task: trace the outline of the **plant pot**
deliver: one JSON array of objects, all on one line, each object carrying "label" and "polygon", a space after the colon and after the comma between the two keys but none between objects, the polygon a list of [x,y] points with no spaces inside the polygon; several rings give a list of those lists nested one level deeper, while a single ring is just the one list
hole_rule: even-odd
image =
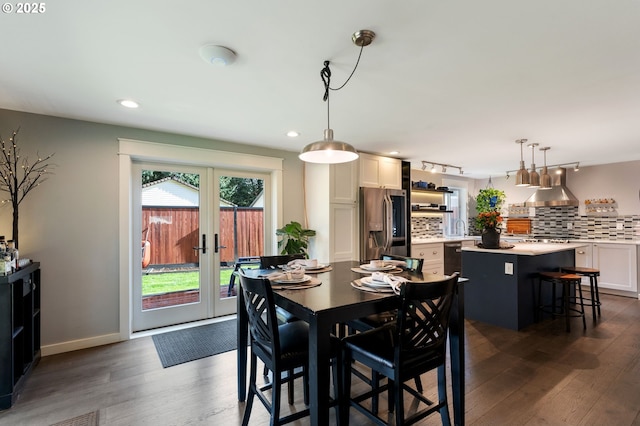
[{"label": "plant pot", "polygon": [[496,228],[484,228],[481,235],[481,239],[483,248],[496,249],[500,247],[500,229]]}]

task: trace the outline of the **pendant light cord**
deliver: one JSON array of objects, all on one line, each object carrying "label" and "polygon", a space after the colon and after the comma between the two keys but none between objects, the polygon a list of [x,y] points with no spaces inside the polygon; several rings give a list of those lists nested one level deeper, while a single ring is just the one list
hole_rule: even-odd
[{"label": "pendant light cord", "polygon": [[329,96],[330,90],[337,91],[345,87],[350,80],[354,74],[359,64],[364,47],[364,43],[361,47],[356,63],[351,73],[347,79],[340,87],[336,88],[330,87],[331,71],[329,67],[330,63],[328,60],[324,62],[324,66],[321,71],[320,74],[325,89],[323,97],[323,101],[327,102],[327,128],[330,129],[329,110]]}]

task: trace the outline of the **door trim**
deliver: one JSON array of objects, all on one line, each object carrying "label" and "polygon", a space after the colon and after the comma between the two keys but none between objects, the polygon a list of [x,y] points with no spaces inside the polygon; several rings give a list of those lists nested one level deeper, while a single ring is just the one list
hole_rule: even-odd
[{"label": "door trim", "polygon": [[[119,300],[120,310],[119,321],[120,339],[129,340],[132,334],[132,301],[133,264],[132,253],[133,241],[132,225],[133,213],[131,197],[132,189],[132,161],[170,163],[219,168],[230,170],[247,170],[268,173],[272,184],[271,203],[272,208],[271,229],[278,229],[278,223],[282,223],[283,211],[283,159],[279,158],[174,145],[119,138],[119,167],[118,178],[119,182],[118,207],[119,239],[118,243],[119,255]],[[269,235],[265,235],[265,245],[277,251],[276,239]]]}]

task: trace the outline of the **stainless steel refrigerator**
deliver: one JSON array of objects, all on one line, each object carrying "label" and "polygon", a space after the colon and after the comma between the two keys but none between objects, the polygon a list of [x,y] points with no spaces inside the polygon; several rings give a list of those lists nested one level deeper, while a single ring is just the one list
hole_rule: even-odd
[{"label": "stainless steel refrigerator", "polygon": [[407,194],[405,190],[370,188],[360,187],[360,256],[362,261],[368,261],[372,259],[378,259],[384,253],[408,256],[408,243]]}]

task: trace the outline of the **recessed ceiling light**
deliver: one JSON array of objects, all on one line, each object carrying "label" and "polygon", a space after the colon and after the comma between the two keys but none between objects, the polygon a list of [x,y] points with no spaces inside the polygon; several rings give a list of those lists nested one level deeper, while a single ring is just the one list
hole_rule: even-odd
[{"label": "recessed ceiling light", "polygon": [[138,108],[139,106],[140,105],[136,102],[132,100],[124,99],[122,99],[117,101],[121,106],[128,108]]},{"label": "recessed ceiling light", "polygon": [[399,151],[397,151],[393,150],[395,151],[390,151],[389,154],[391,155],[395,155],[399,154]]},{"label": "recessed ceiling light", "polygon": [[300,133],[296,131],[292,130],[286,133],[287,136],[292,138],[297,137],[301,134]]}]

